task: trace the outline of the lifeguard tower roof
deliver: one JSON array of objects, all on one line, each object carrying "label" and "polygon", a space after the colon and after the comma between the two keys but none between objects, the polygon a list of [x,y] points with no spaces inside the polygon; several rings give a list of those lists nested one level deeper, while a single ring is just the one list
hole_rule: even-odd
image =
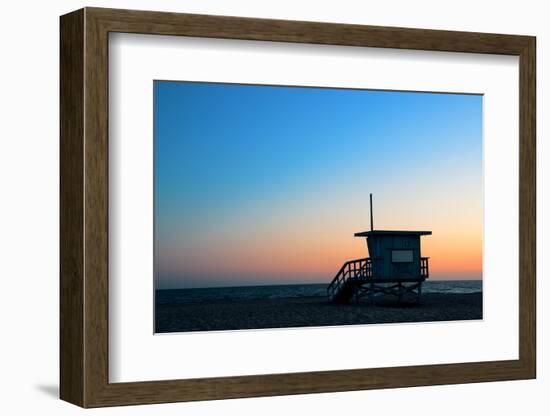
[{"label": "lifeguard tower roof", "polygon": [[360,232],[354,234],[355,237],[383,236],[415,236],[430,235],[433,233],[430,231],[411,231],[407,230],[403,231],[395,230],[373,230]]}]

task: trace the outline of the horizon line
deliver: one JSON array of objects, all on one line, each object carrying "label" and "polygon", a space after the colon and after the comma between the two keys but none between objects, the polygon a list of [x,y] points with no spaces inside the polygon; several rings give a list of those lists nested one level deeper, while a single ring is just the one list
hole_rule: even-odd
[{"label": "horizon line", "polygon": [[[224,286],[208,286],[186,287],[159,288],[154,288],[155,291],[166,290],[176,290],[199,289],[211,289],[234,288],[257,287],[287,286],[317,285],[325,285],[327,286],[331,283],[321,282],[315,283],[297,283],[275,284],[254,284],[246,285]],[[483,278],[472,278],[458,279],[455,278],[451,279],[426,279],[423,283],[430,281],[444,282],[465,281],[483,281]]]}]

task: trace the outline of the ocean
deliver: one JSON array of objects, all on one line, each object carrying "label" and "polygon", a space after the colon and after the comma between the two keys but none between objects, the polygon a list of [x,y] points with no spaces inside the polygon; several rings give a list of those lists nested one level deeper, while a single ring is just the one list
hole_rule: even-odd
[{"label": "ocean", "polygon": [[[156,291],[156,305],[194,304],[209,301],[260,300],[267,299],[313,297],[317,296],[322,297],[326,296],[327,284],[295,284],[291,285],[274,285],[254,286],[176,289],[164,289]],[[423,284],[422,293],[457,294],[482,293],[482,280],[452,280],[444,281],[428,280]]]}]

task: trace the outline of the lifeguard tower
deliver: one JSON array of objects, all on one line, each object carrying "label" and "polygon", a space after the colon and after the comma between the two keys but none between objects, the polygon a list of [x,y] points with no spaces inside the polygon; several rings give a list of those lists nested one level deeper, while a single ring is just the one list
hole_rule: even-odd
[{"label": "lifeguard tower", "polygon": [[338,303],[347,303],[354,299],[357,303],[361,298],[368,298],[370,302],[374,303],[375,297],[381,294],[394,295],[401,301],[405,295],[410,294],[416,296],[416,301],[420,302],[422,284],[429,276],[428,257],[421,257],[421,236],[432,235],[432,231],[413,231],[373,230],[372,194],[370,194],[370,210],[371,230],[355,233],[354,237],[365,237],[370,257],[352,260],[345,263],[328,286],[327,291],[329,300]]}]

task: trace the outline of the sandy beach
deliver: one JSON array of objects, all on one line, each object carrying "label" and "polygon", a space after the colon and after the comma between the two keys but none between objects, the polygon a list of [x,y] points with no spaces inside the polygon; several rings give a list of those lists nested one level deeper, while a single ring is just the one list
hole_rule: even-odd
[{"label": "sandy beach", "polygon": [[297,327],[360,324],[413,322],[446,321],[482,319],[482,293],[451,294],[428,293],[423,295],[421,304],[399,303],[391,299],[379,299],[374,307],[365,303],[340,305],[328,302],[326,297],[315,296],[307,297],[249,300],[220,300],[186,304],[157,304],[156,315],[156,333],[198,331]]}]

